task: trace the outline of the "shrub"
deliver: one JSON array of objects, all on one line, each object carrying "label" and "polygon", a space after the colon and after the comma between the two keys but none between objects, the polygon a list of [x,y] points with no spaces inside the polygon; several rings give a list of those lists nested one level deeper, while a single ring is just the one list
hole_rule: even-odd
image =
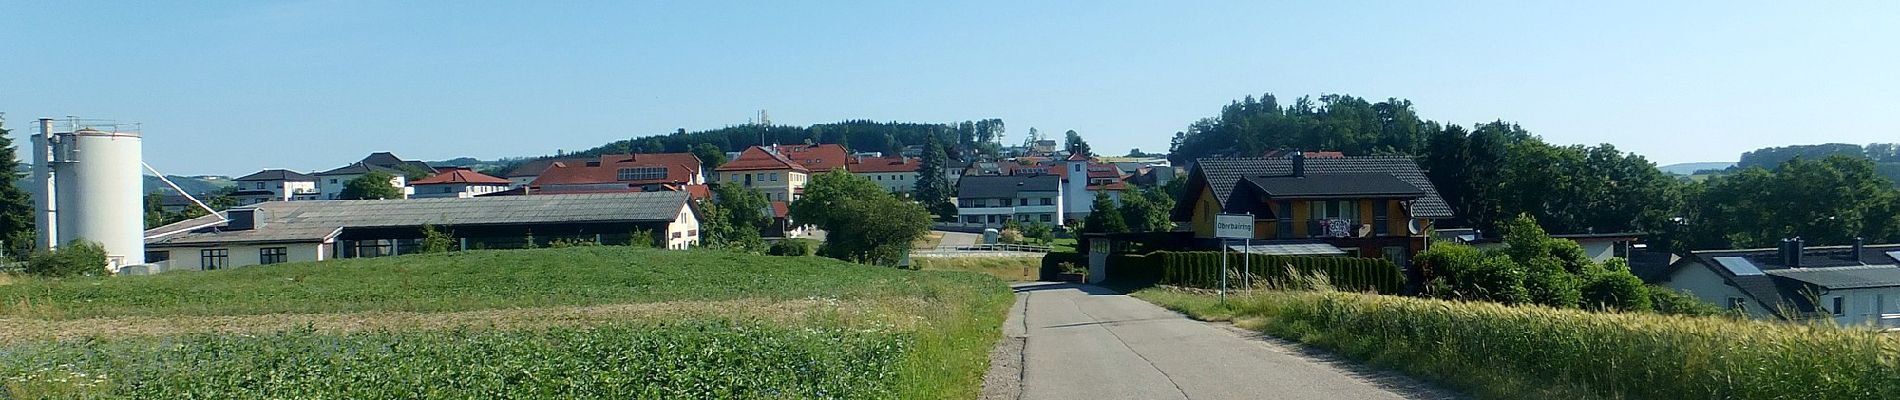
[{"label": "shrub", "polygon": [[456,244],[450,233],[444,232],[437,229],[432,225],[426,224],[421,227],[423,237],[421,253],[444,253],[450,251]]},{"label": "shrub", "polygon": [[1707,316],[1720,315],[1725,312],[1716,305],[1705,302],[1686,292],[1662,286],[1648,286],[1646,289],[1654,309],[1657,313],[1698,316]]},{"label": "shrub", "polygon": [[1650,296],[1641,280],[1626,270],[1605,269],[1589,276],[1582,289],[1584,306],[1593,310],[1646,311],[1651,309]]},{"label": "shrub", "polygon": [[1524,285],[1526,271],[1506,256],[1493,256],[1481,256],[1477,262],[1453,262],[1436,266],[1442,269],[1432,283],[1433,294],[1438,297],[1457,299],[1490,301],[1508,304],[1516,304],[1525,302],[1530,299]]},{"label": "shrub", "polygon": [[1530,302],[1558,308],[1576,308],[1581,300],[1581,295],[1579,278],[1565,270],[1563,261],[1553,257],[1539,257],[1531,260],[1523,285]]},{"label": "shrub", "polygon": [[999,232],[999,242],[1006,244],[1019,244],[1024,242],[1024,236],[1021,231],[1014,229],[1006,229]]},{"label": "shrub", "polygon": [[85,241],[76,240],[54,250],[35,252],[29,257],[24,272],[30,275],[48,277],[103,276],[111,274],[107,269],[107,255],[101,244]]},{"label": "shrub", "polygon": [[767,255],[780,256],[812,256],[817,254],[818,242],[810,239],[785,239],[776,242],[771,245],[767,251]]},{"label": "shrub", "polygon": [[648,229],[636,229],[629,234],[628,246],[649,248],[658,247],[658,239],[653,231]]}]

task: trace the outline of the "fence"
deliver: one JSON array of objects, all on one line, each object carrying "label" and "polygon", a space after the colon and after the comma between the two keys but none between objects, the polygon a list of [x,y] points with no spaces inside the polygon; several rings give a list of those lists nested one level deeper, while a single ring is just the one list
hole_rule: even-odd
[{"label": "fence", "polygon": [[951,246],[939,246],[934,248],[933,251],[945,252],[958,251],[1010,252],[1023,252],[1046,253],[1051,251],[1049,246],[1042,246],[1011,244],[979,244],[975,245]]},{"label": "fence", "polygon": [[[1372,291],[1380,293],[1400,293],[1404,286],[1404,278],[1399,268],[1388,260],[1380,258],[1363,258],[1308,256],[1292,256],[1228,253],[1229,286],[1239,287],[1242,281],[1243,268],[1247,263],[1246,257],[1251,257],[1251,279],[1255,284],[1284,285],[1292,282],[1296,273],[1303,277],[1322,273],[1331,285],[1341,290],[1354,291]],[[1156,252],[1146,255],[1117,255],[1109,257],[1106,271],[1109,278],[1118,281],[1136,283],[1152,282],[1162,284],[1202,288],[1217,288],[1220,284],[1221,252]]]}]

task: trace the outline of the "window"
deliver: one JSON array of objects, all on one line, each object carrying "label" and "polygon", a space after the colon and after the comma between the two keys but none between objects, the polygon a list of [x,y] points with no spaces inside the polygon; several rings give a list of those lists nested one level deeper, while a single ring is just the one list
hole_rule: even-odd
[{"label": "window", "polygon": [[201,268],[205,270],[212,270],[221,269],[227,267],[229,257],[227,249],[207,249],[201,251]]},{"label": "window", "polygon": [[1373,202],[1374,206],[1374,234],[1380,236],[1384,236],[1389,233],[1388,212],[1389,205],[1387,200],[1376,200]]},{"label": "window", "polygon": [[634,168],[622,168],[617,171],[617,180],[624,181],[651,180],[665,178],[667,170],[665,167],[636,167]]},{"label": "window", "polygon": [[1829,301],[1830,306],[1829,308],[1833,315],[1838,316],[1842,316],[1846,315],[1846,302],[1844,296],[1832,296]]},{"label": "window", "polygon": [[158,250],[146,251],[146,263],[156,263],[168,261],[170,260],[170,251]]},{"label": "window", "polygon": [[769,178],[770,181],[774,181],[775,182],[779,180],[779,173],[773,172],[775,173],[770,173],[768,174]]},{"label": "window", "polygon": [[1276,213],[1276,234],[1281,238],[1293,238],[1293,225],[1292,221],[1293,207],[1291,201],[1279,201]]},{"label": "window", "polygon": [[1044,223],[1048,223],[1052,221],[1052,215],[1050,214],[1040,214],[1040,221]]},{"label": "window", "polygon": [[673,231],[675,232],[671,232],[671,238],[674,239],[679,239],[682,237],[682,233],[677,231]]},{"label": "window", "polygon": [[1049,197],[1041,198],[1040,205],[1047,206],[1054,205],[1054,198]]},{"label": "window", "polygon": [[1018,205],[1021,206],[1027,206],[1029,202],[1029,199],[1025,198],[1018,198]]},{"label": "window", "polygon": [[338,183],[338,180],[336,178],[332,178],[328,180],[330,184],[334,184]]},{"label": "window", "polygon": [[1731,310],[1745,310],[1746,308],[1747,300],[1742,297],[1728,297],[1726,303],[1727,308]]},{"label": "window", "polygon": [[260,248],[259,257],[259,264],[275,264],[287,262],[287,248],[283,247]]},{"label": "window", "polygon": [[257,189],[262,190],[260,189],[265,189],[265,183],[263,182],[256,182],[254,186],[256,190]]},{"label": "window", "polygon": [[1403,246],[1387,246],[1382,248],[1382,250],[1384,257],[1398,266],[1403,267],[1407,265],[1407,248]]}]

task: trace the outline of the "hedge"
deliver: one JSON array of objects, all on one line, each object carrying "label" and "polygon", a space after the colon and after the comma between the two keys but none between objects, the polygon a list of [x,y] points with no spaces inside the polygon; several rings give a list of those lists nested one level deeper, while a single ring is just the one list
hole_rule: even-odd
[{"label": "hedge", "polygon": [[1069,252],[1052,252],[1047,254],[1041,259],[1040,280],[1049,281],[1057,280],[1057,274],[1061,272],[1060,264],[1065,262],[1072,263],[1079,267],[1088,267],[1088,261],[1087,256],[1081,253]]},{"label": "hedge", "polygon": [[[1308,256],[1293,256],[1228,253],[1229,287],[1238,287],[1247,255],[1252,257],[1252,279],[1256,284],[1281,285],[1288,283],[1293,278],[1292,271],[1303,275],[1324,274],[1331,285],[1340,290],[1360,292],[1367,291],[1391,294],[1400,293],[1404,286],[1403,273],[1394,263],[1382,258],[1363,258]],[[1151,278],[1161,284],[1200,288],[1217,288],[1220,284],[1220,268],[1222,252],[1157,252],[1144,256],[1124,256],[1110,260],[1110,279],[1122,280],[1116,272],[1127,274],[1131,280]],[[1117,261],[1125,261],[1126,266],[1117,266]]]}]

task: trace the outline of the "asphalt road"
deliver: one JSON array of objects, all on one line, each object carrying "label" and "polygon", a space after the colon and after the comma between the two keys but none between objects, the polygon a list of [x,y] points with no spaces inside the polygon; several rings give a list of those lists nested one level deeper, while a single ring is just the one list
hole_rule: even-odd
[{"label": "asphalt road", "polygon": [[1440,399],[1458,396],[1397,375],[1359,365],[1291,343],[1268,338],[1236,328],[1194,321],[1141,300],[1091,286],[1043,283],[1016,284],[1017,302],[1004,329],[1006,346],[999,346],[984,393],[986,398],[1053,399]]}]

